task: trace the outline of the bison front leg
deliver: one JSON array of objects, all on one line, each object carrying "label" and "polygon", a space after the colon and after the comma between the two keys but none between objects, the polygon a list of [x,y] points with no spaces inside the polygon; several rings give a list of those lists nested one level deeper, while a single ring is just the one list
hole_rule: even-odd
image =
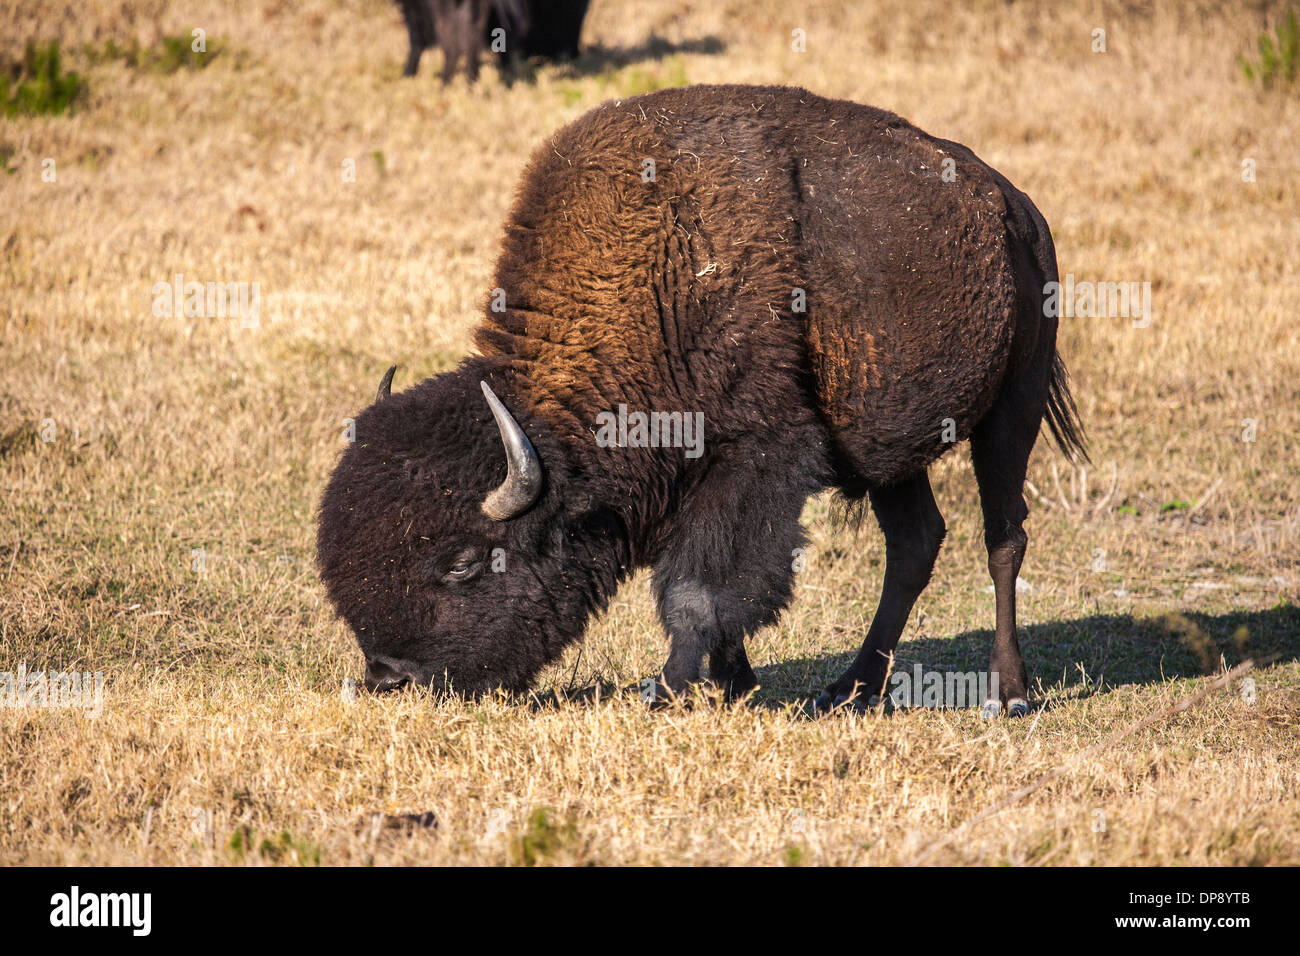
[{"label": "bison front leg", "polygon": [[709,679],[712,684],[722,690],[728,703],[741,700],[760,685],[751,667],[744,645],[744,634],[737,632],[730,635],[724,634],[718,644],[711,650],[709,658]]},{"label": "bison front leg", "polygon": [[708,657],[710,681],[731,701],[742,698],[759,685],[744,649],[744,638],[774,621],[790,600],[796,558],[804,537],[798,518],[810,489],[793,485],[786,473],[784,485],[747,463],[738,467],[716,464],[676,517],[668,545],[654,566],[654,591],[662,622],[670,640],[670,652],[659,681],[662,696],[680,696],[701,680],[704,658]]},{"label": "bison front leg", "polygon": [[661,696],[680,696],[701,680],[702,661],[707,654],[709,661],[709,681],[722,691],[729,702],[742,698],[758,685],[744,649],[744,635],[760,626],[762,622],[747,619],[751,614],[736,614],[735,597],[722,588],[694,580],[671,582],[664,590],[660,603],[661,618],[670,637],[670,653],[661,675]]}]

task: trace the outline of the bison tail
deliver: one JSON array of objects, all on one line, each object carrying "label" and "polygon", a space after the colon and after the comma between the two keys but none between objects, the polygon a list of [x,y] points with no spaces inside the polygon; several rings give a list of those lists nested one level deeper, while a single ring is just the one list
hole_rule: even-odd
[{"label": "bison tail", "polygon": [[1070,460],[1090,464],[1091,460],[1087,452],[1083,429],[1074,400],[1069,390],[1068,373],[1060,354],[1056,353],[1053,358],[1050,376],[1046,416],[1047,425],[1057,444]]}]

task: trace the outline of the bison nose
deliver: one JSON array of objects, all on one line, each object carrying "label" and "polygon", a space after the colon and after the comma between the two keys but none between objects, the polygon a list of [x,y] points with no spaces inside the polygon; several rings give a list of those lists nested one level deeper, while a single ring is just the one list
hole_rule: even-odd
[{"label": "bison nose", "polygon": [[383,693],[396,690],[407,685],[411,680],[410,675],[381,660],[367,661],[365,677],[365,685],[368,691],[375,693]]}]

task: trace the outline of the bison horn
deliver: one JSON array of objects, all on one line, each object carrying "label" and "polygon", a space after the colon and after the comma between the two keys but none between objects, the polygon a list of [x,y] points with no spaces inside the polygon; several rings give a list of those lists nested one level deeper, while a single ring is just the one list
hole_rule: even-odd
[{"label": "bison horn", "polygon": [[392,366],[387,371],[382,378],[376,393],[376,403],[381,402],[391,396],[391,385],[397,366]]},{"label": "bison horn", "polygon": [[499,521],[507,520],[525,512],[537,499],[541,491],[543,480],[542,465],[531,443],[519,425],[491,390],[484,380],[481,386],[500,432],[507,458],[508,472],[505,481],[488,495],[481,508],[489,518]]}]

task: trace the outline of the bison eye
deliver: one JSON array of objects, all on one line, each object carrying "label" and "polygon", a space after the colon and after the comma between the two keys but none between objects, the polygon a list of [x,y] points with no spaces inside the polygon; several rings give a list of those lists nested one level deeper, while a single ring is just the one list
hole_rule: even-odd
[{"label": "bison eye", "polygon": [[448,583],[468,581],[477,576],[482,570],[482,561],[479,552],[473,549],[466,549],[455,556],[451,562],[447,565],[442,575],[443,581]]}]

